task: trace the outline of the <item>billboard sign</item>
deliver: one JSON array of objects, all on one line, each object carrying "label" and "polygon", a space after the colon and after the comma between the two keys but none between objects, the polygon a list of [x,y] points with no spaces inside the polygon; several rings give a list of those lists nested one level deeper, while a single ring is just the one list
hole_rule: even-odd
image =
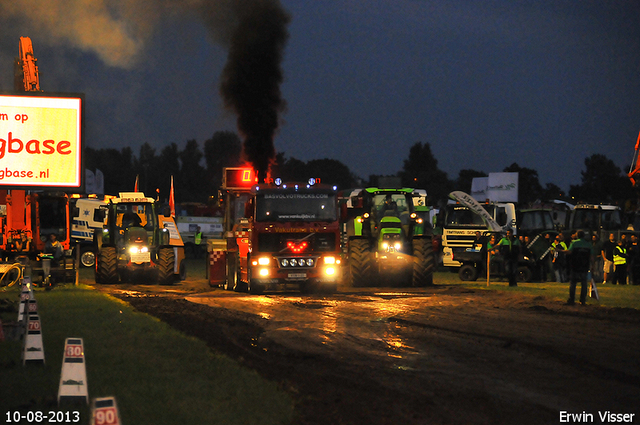
[{"label": "billboard sign", "polygon": [[518,188],[519,172],[500,172],[498,173],[489,173],[489,177],[479,177],[473,178],[471,194],[473,198],[479,201],[489,200],[493,202],[518,202]]},{"label": "billboard sign", "polygon": [[0,186],[39,188],[81,188],[83,171],[82,166],[82,107],[83,99],[81,95],[26,94],[22,95],[8,94],[0,94]]}]

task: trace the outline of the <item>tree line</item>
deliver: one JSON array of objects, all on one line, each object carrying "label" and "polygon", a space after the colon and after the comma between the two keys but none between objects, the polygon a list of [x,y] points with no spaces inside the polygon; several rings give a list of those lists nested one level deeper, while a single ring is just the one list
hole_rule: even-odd
[{"label": "tree line", "polygon": [[[133,190],[137,176],[139,181],[139,189],[149,196],[155,197],[158,190],[161,201],[168,199],[171,179],[173,175],[176,202],[192,202],[207,203],[214,200],[221,185],[223,167],[242,166],[242,141],[234,132],[220,131],[204,142],[202,150],[197,140],[188,140],[182,150],[174,142],[159,150],[146,143],[141,146],[137,156],[129,146],[119,150],[112,148],[96,149],[85,147],[85,167],[91,170],[99,169],[103,172],[105,193],[110,194]],[[584,159],[585,169],[581,173],[581,185],[571,185],[567,195],[555,183],[549,182],[543,185],[536,170],[520,166],[515,162],[501,171],[519,173],[519,199],[521,204],[561,199],[577,202],[622,204],[638,196],[624,172],[603,154],[594,154]],[[435,205],[446,199],[451,191],[459,190],[470,193],[472,178],[489,176],[483,170],[461,169],[457,177],[452,179],[440,169],[428,143],[417,142],[411,147],[402,169],[397,174],[404,186],[426,189],[431,203]],[[309,176],[319,177],[323,183],[335,185],[342,189],[371,186],[375,185],[375,175],[363,178],[352,173],[348,166],[335,159],[315,159],[305,162],[279,152],[272,166],[272,174],[288,181],[306,181]]]}]

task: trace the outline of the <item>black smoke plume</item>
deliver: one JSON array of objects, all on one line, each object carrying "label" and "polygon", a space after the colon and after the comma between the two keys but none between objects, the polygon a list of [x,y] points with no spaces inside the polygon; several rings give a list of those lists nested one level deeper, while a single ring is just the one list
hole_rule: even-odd
[{"label": "black smoke plume", "polygon": [[[204,21],[213,40],[228,50],[228,59],[222,75],[220,90],[225,106],[237,115],[238,129],[244,141],[244,158],[256,168],[262,181],[268,176],[269,166],[275,157],[273,141],[285,104],[280,91],[283,75],[281,67],[284,49],[288,36],[289,15],[282,7],[279,0],[126,0],[93,2],[91,7],[86,7],[86,1],[48,0],[45,8],[40,0],[0,1],[0,17],[16,20],[16,25],[25,26],[46,36],[51,42],[94,52],[108,65],[127,69],[135,67],[143,61],[145,47],[162,21],[196,16]],[[74,25],[67,25],[68,16],[73,16]],[[9,30],[3,27],[0,34]]]},{"label": "black smoke plume", "polygon": [[[282,63],[284,50],[288,37],[287,25],[290,21],[290,17],[277,0],[238,0],[229,4],[234,25],[222,36],[228,44],[228,58],[222,74],[220,90],[225,106],[236,113],[238,129],[244,141],[243,150],[244,159],[251,163],[257,171],[261,183],[269,174],[269,168],[275,157],[274,137],[279,124],[279,117],[285,108],[285,102],[282,97],[280,87],[283,80]],[[216,25],[218,31],[222,26]]]}]

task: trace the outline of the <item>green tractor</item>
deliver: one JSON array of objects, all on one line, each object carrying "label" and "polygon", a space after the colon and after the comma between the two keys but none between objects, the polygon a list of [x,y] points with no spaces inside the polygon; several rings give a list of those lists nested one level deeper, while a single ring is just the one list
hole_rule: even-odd
[{"label": "green tractor", "polygon": [[343,235],[344,251],[349,271],[349,283],[353,286],[374,286],[387,282],[394,284],[407,284],[413,286],[424,286],[433,284],[433,273],[435,269],[435,260],[432,242],[432,230],[428,216],[429,209],[426,205],[426,191],[417,189],[405,188],[367,188],[352,191],[343,208]]},{"label": "green tractor", "polygon": [[106,221],[102,230],[94,232],[94,240],[96,256],[95,273],[96,283],[113,284],[123,281],[131,281],[137,278],[143,278],[147,281],[164,285],[173,283],[176,260],[175,250],[171,245],[169,228],[166,227],[157,212],[157,206],[153,198],[146,197],[140,192],[120,193],[118,198],[111,199],[105,207],[108,211]]}]

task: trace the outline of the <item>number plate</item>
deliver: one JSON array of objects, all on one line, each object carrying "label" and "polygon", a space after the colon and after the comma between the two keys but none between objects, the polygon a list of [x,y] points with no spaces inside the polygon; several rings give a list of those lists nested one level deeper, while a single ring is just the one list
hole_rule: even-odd
[{"label": "number plate", "polygon": [[306,280],[307,276],[307,274],[305,273],[289,273],[287,279],[290,280]]},{"label": "number plate", "polygon": [[149,263],[150,261],[150,252],[146,252],[142,253],[132,253],[131,256],[131,262],[138,263]]}]

